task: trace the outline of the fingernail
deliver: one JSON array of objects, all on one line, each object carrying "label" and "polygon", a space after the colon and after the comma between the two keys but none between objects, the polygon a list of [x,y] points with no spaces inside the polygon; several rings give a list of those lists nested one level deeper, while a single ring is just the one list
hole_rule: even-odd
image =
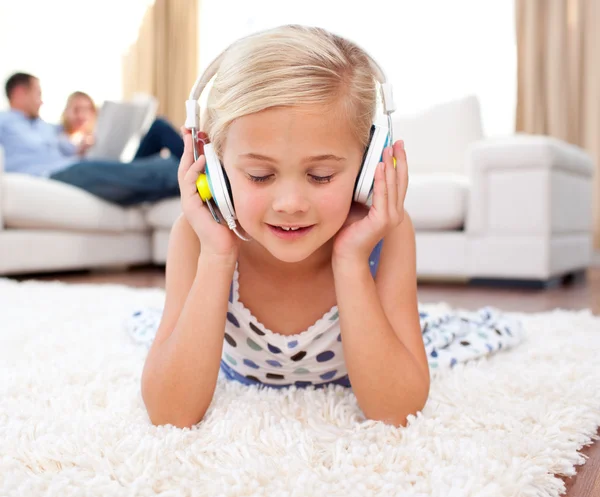
[{"label": "fingernail", "polygon": [[399,141],[401,149],[404,150],[404,141],[402,140]]}]

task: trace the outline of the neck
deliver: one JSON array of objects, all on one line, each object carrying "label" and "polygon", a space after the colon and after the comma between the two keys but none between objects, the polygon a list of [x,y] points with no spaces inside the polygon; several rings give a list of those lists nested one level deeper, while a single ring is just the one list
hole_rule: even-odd
[{"label": "neck", "polygon": [[28,118],[33,118],[36,116],[33,116],[22,106],[17,103],[11,102],[10,105],[11,110],[17,111],[22,113]]}]

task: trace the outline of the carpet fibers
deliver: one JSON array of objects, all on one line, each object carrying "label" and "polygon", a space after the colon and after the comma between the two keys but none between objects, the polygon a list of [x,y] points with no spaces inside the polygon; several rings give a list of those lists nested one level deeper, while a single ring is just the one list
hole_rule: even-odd
[{"label": "carpet fibers", "polygon": [[365,420],[352,393],[340,386],[319,390],[261,390],[220,379],[212,405],[203,421],[192,429],[153,426],[149,421],[140,394],[140,380],[146,349],[129,341],[122,324],[134,308],[163,305],[164,292],[158,289],[136,289],[113,285],[68,285],[60,283],[0,279],[0,495],[5,496],[250,496],[372,496],[405,495],[450,497],[489,496],[559,496],[565,485],[555,474],[572,476],[585,459],[577,450],[593,441],[600,418],[600,319],[587,311],[516,315],[524,321],[525,339],[515,349],[434,373],[429,401],[422,413],[410,418],[407,428],[396,428]]}]

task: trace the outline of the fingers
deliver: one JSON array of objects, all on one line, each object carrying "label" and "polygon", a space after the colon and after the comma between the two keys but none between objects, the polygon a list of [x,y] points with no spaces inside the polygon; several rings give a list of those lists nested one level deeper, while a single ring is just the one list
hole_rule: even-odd
[{"label": "fingers", "polygon": [[388,195],[388,199],[387,212],[390,217],[389,221],[393,224],[396,224],[398,215],[397,211],[398,197],[397,169],[394,168],[393,153],[394,152],[392,147],[387,147],[384,151],[384,160],[386,164],[385,172]]},{"label": "fingers", "polygon": [[208,135],[203,132],[197,132],[197,139],[194,140],[191,130],[183,126],[180,129],[184,143],[184,151],[180,163],[178,174],[178,179],[181,181],[189,168],[194,161],[194,155],[193,151],[195,146],[197,152],[197,156],[199,157],[204,154],[204,144],[208,142]]},{"label": "fingers", "polygon": [[207,134],[203,132],[199,131],[197,134],[197,140],[196,147],[197,145],[198,156],[203,155],[204,153],[204,145],[209,142]]},{"label": "fingers", "polygon": [[407,158],[403,140],[399,140],[394,145],[394,155],[397,160],[396,174],[397,178],[397,187],[398,195],[397,202],[398,208],[402,215],[404,208],[404,202],[408,186],[409,180]]},{"label": "fingers", "polygon": [[178,170],[178,179],[181,184],[184,178],[190,167],[194,162],[192,147],[193,146],[192,139],[191,130],[190,130],[182,126],[181,130],[184,143],[184,150],[181,158],[180,163]]},{"label": "fingers", "polygon": [[200,174],[204,171],[205,167],[205,156],[201,155],[197,161],[193,162],[186,172],[180,185],[180,189],[182,196],[199,195],[197,189],[196,182]]},{"label": "fingers", "polygon": [[[197,161],[191,163],[179,181],[181,202],[184,214],[192,216],[198,216],[198,219],[203,219],[207,221],[213,222],[212,217],[209,211],[206,207],[198,191],[196,184],[198,177],[205,169],[205,156],[201,155]],[[183,156],[182,161],[183,164]]]},{"label": "fingers", "polygon": [[388,194],[386,180],[386,174],[385,172],[386,166],[385,162],[380,162],[376,168],[374,182],[373,203],[373,207],[378,214],[378,217],[383,220],[387,219],[388,203]]},{"label": "fingers", "polygon": [[[373,206],[381,223],[387,225],[395,226],[402,222],[404,215],[404,201],[408,184],[408,170],[406,156],[403,143],[400,139],[391,147],[387,147],[383,153],[383,162],[378,165],[375,175],[374,184]],[[396,160],[396,166],[394,169],[394,157]]]}]

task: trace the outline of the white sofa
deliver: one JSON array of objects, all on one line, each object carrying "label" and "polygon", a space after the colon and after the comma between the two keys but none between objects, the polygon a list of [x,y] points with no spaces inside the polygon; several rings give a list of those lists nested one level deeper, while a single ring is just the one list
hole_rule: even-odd
[{"label": "white sofa", "polygon": [[[395,118],[394,137],[404,139],[408,157],[410,182],[406,202],[417,232],[417,263],[419,278],[475,280],[485,279],[547,283],[583,270],[590,264],[592,241],[592,179],[594,167],[590,156],[579,148],[548,137],[524,135],[484,139],[479,106],[476,98],[469,97],[434,107],[416,116]],[[173,199],[133,208],[119,208],[82,191],[56,181],[0,172],[0,275],[165,263],[170,228],[180,211],[179,200]]]}]

